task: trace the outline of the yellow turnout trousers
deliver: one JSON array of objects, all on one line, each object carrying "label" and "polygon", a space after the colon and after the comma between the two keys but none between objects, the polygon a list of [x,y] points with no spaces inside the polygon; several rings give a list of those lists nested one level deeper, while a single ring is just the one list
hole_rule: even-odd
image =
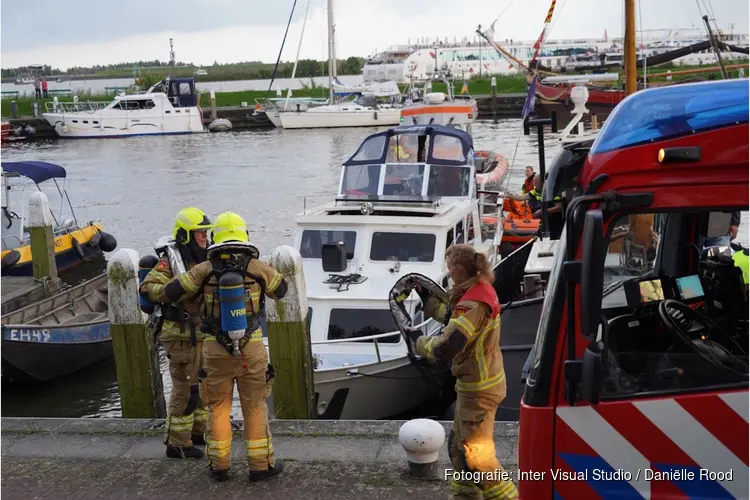
[{"label": "yellow turnout trousers", "polygon": [[207,410],[200,400],[198,376],[202,361],[202,344],[199,340],[194,348],[188,340],[172,339],[161,341],[168,359],[172,386],[168,409],[168,415],[165,425],[165,444],[180,448],[185,448],[193,445],[191,436],[203,436],[205,430],[207,418]]},{"label": "yellow turnout trousers", "polygon": [[206,376],[202,383],[203,397],[208,407],[208,422],[205,436],[207,457],[213,470],[226,470],[230,468],[232,438],[232,430],[230,419],[234,384],[236,380],[244,421],[245,447],[250,471],[265,471],[275,464],[266,400],[271,392],[273,379],[267,380],[268,362],[266,350],[262,341],[261,330],[259,329],[252,334],[251,338],[242,349],[245,358],[232,356],[213,336],[206,338],[203,345],[204,369]]},{"label": "yellow turnout trousers", "polygon": [[[451,480],[452,499],[517,499],[518,492],[509,475],[498,473],[504,470],[496,456],[493,434],[496,410],[502,399],[499,394],[492,394],[498,391],[489,390],[472,393],[458,391],[453,427],[449,435],[449,455],[455,472],[477,473],[479,481],[467,480]],[[502,476],[508,476],[507,480]]]}]

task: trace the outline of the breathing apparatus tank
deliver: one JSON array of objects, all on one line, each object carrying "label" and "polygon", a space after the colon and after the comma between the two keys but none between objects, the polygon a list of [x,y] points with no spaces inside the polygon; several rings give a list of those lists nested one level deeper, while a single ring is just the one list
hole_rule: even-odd
[{"label": "breathing apparatus tank", "polygon": [[247,326],[244,280],[243,276],[235,272],[228,272],[221,276],[219,280],[218,293],[220,305],[221,330],[227,334],[232,342],[234,356],[240,356],[241,352],[239,342],[246,334]]},{"label": "breathing apparatus tank", "polygon": [[[139,271],[138,269],[139,286],[142,284],[146,277],[159,261],[157,257],[153,255],[146,255],[139,260]],[[153,314],[156,305],[150,301],[145,294],[139,294],[140,309],[147,314]]]}]

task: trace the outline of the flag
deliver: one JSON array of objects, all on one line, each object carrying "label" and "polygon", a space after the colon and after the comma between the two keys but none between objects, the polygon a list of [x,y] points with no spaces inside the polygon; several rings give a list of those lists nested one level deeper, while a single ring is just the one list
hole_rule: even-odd
[{"label": "flag", "polygon": [[464,81],[460,92],[460,95],[468,94],[468,85],[467,81]]},{"label": "flag", "polygon": [[535,77],[529,87],[522,111],[522,118],[524,121],[535,107],[536,91],[536,84],[537,80]]}]

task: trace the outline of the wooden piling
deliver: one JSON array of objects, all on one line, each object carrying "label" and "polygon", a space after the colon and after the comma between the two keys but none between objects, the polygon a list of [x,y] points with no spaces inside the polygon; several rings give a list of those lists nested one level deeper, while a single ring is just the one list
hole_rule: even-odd
[{"label": "wooden piling", "polygon": [[121,249],[112,256],[107,266],[108,280],[108,296],[110,325],[123,418],[155,418],[165,416],[157,408],[164,408],[164,399],[163,392],[154,387],[152,379],[160,369],[158,363],[153,363],[152,349],[153,345],[147,331],[144,314],[140,309],[138,290],[138,253],[131,249]]},{"label": "wooden piling", "polygon": [[210,104],[211,110],[210,114],[212,122],[216,120],[217,118],[216,102],[216,98],[215,91],[211,89],[210,94]]},{"label": "wooden piling", "polygon": [[288,285],[288,292],[282,300],[269,301],[267,311],[267,324],[270,361],[276,372],[276,378],[273,389],[274,415],[276,419],[315,419],[314,394],[314,382],[310,334],[306,325],[308,308],[301,256],[295,248],[285,245],[276,248],[272,255],[270,264],[283,275]]},{"label": "wooden piling", "polygon": [[46,194],[40,191],[32,193],[29,197],[29,212],[28,223],[32,256],[33,277],[38,279],[49,278],[54,279],[58,277],[56,265],[54,245],[53,220]]},{"label": "wooden piling", "polygon": [[491,79],[491,88],[492,110],[492,117],[494,123],[498,123],[497,112],[497,87],[496,78],[493,76]]}]

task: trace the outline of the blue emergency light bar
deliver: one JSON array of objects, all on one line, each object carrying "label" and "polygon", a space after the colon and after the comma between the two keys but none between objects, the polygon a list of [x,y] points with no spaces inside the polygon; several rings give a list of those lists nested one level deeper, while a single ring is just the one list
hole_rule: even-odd
[{"label": "blue emergency light bar", "polygon": [[750,93],[747,79],[728,80],[676,85],[639,91],[627,97],[615,108],[606,121],[590,150],[590,154],[602,153],[650,142],[687,135],[697,132],[729,126],[741,123],[747,123],[750,110],[748,103]]}]

